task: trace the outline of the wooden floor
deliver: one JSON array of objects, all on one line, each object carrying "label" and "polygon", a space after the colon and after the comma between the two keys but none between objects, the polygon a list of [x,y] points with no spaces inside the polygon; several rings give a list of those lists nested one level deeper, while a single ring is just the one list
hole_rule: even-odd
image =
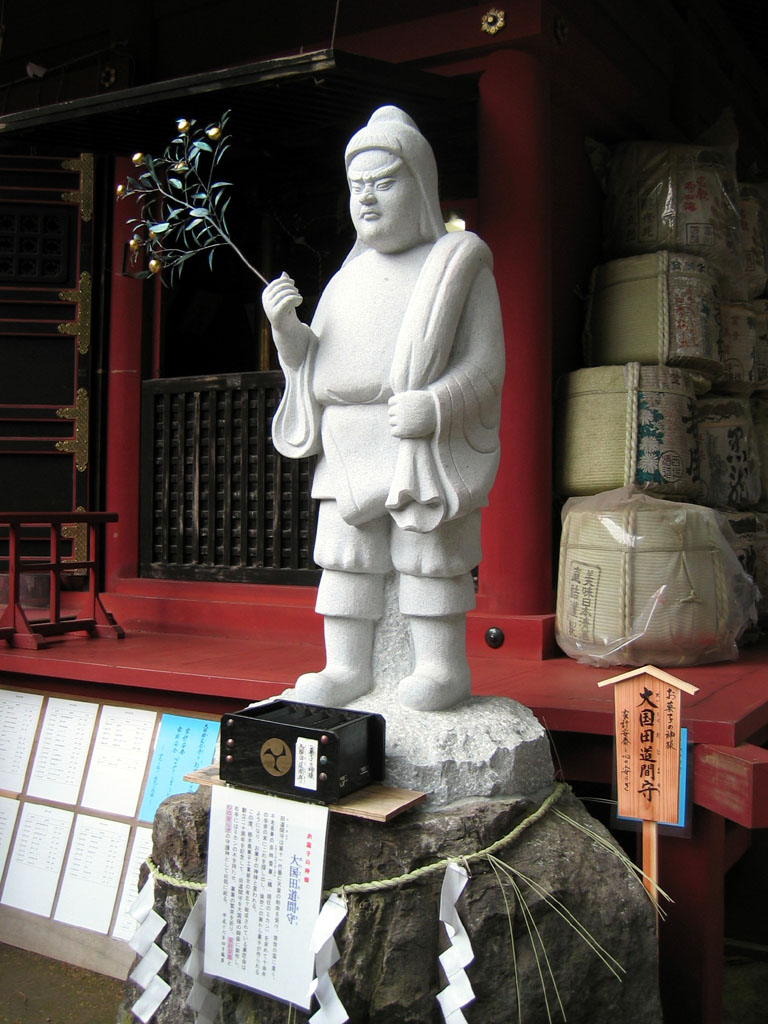
[{"label": "wooden floor", "polygon": [[[152,690],[177,695],[180,705],[221,708],[222,713],[240,704],[273,695],[292,685],[299,673],[323,667],[323,652],[315,637],[226,637],[129,629],[124,640],[92,639],[77,634],[40,650],[17,649],[0,641],[0,682],[14,686],[14,679],[30,686],[54,683],[61,692],[89,692],[95,683],[147,691],[145,701],[152,702]],[[548,730],[609,735],[613,730],[611,689],[598,689],[598,682],[626,670],[620,667],[600,669],[582,665],[564,656],[535,662],[506,657],[502,651],[470,659],[474,694],[508,696],[531,708]],[[761,742],[768,737],[768,643],[746,649],[736,661],[669,671],[699,688],[697,695],[684,698],[683,723],[689,727],[693,742],[734,746],[744,741]]]}]

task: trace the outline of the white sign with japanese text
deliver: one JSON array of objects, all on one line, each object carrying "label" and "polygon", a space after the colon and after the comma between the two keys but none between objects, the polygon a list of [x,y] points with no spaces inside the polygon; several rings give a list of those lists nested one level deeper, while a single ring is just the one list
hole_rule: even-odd
[{"label": "white sign with japanese text", "polygon": [[309,945],[320,908],[328,817],[328,808],[234,788],[214,786],[212,790],[207,877],[207,902],[204,972],[309,1010],[311,1000],[308,994],[314,971],[314,956]]}]

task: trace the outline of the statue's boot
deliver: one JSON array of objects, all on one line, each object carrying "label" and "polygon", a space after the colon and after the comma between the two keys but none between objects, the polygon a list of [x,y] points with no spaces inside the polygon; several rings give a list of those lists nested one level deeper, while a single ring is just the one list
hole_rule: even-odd
[{"label": "statue's boot", "polygon": [[324,616],[324,626],[326,657],[326,667],[320,672],[302,674],[295,683],[295,698],[303,702],[334,707],[342,707],[371,690],[373,686],[372,657],[374,630],[374,620]]},{"label": "statue's boot", "polygon": [[383,615],[384,589],[384,578],[382,574],[361,573],[324,569],[318,590],[316,611],[324,616],[326,666],[321,672],[303,674],[295,683],[295,698],[305,702],[340,707],[369,692],[373,686],[372,660],[375,622]]},{"label": "statue's boot", "polygon": [[401,681],[398,688],[399,701],[406,707],[422,711],[440,711],[448,708],[470,697],[470,673],[466,655],[466,628],[465,613],[433,617],[409,616],[414,650],[414,668],[412,673]]}]

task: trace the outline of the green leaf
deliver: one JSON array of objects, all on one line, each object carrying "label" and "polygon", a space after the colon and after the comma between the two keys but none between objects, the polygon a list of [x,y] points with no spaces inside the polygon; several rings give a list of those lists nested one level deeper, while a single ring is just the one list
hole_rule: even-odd
[{"label": "green leaf", "polygon": [[212,147],[206,142],[202,140],[196,140],[193,144],[194,147],[205,152],[212,153],[213,151]]},{"label": "green leaf", "polygon": [[157,223],[148,225],[148,230],[152,231],[156,235],[164,232],[168,230],[169,226],[168,222],[161,222]]},{"label": "green leaf", "polygon": [[175,177],[169,177],[168,180],[169,185],[178,189],[182,189],[183,187],[181,180]]},{"label": "green leaf", "polygon": [[209,217],[209,210],[204,207],[198,207],[196,208],[192,208],[189,212],[189,216],[196,219]]}]

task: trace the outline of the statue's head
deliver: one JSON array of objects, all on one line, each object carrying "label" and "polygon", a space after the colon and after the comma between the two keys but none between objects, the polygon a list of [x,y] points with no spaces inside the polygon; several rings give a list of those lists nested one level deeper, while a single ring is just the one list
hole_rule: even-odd
[{"label": "statue's head", "polygon": [[359,238],[353,254],[368,246],[383,252],[395,252],[405,250],[423,242],[433,241],[445,232],[438,196],[436,163],[431,147],[409,116],[397,107],[385,106],[375,111],[367,125],[355,134],[349,142],[344,156],[350,189],[350,212]]}]

